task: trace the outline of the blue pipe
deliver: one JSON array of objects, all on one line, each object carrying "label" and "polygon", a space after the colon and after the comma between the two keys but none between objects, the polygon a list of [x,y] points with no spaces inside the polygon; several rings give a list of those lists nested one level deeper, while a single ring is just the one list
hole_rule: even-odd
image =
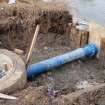
[{"label": "blue pipe", "polygon": [[54,68],[69,62],[75,60],[80,59],[78,58],[89,57],[95,56],[98,52],[98,49],[96,45],[94,44],[89,44],[85,46],[86,47],[76,49],[76,50],[70,52],[65,54],[54,57],[40,62],[35,64],[33,64],[29,66],[28,66],[27,70],[27,74],[28,78],[32,77],[33,75],[37,75],[46,71],[51,70]]}]

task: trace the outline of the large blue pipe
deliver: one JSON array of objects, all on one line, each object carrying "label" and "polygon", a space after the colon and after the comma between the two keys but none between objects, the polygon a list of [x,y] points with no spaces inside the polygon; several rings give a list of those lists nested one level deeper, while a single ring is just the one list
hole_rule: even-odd
[{"label": "large blue pipe", "polygon": [[54,57],[40,62],[35,64],[33,64],[29,66],[28,66],[27,70],[27,74],[28,78],[32,77],[33,75],[37,75],[46,71],[51,70],[54,68],[69,62],[75,60],[76,60],[83,57],[91,57],[97,54],[98,53],[98,49],[96,45],[94,44],[89,44],[85,46],[86,47],[76,49],[76,50],[70,52],[65,54]]}]

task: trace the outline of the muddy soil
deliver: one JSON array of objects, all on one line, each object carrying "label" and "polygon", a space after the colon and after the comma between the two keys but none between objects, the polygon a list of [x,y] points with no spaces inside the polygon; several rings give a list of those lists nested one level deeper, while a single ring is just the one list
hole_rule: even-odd
[{"label": "muddy soil", "polygon": [[[24,50],[24,52],[27,52],[27,48],[29,47],[34,31],[34,29],[37,23],[41,23],[41,30],[37,40],[37,46],[35,46],[35,49],[32,55],[30,62],[30,64],[52,57],[72,50],[72,44],[69,39],[68,28],[67,30],[68,23],[72,23],[72,17],[65,9],[63,5],[59,4],[56,9],[55,3],[50,9],[49,6],[45,4],[41,4],[41,2],[38,2],[33,6],[31,1],[22,0],[18,0],[21,2],[19,2],[13,6],[8,6],[5,2],[4,5],[0,4],[0,7],[4,9],[2,10],[1,8],[0,17],[1,21],[0,22],[0,34],[1,48],[6,48],[12,50],[15,48],[18,48]],[[20,99],[12,101],[8,100],[0,100],[0,105],[56,105],[55,100],[59,98],[63,95],[67,95],[78,91],[77,84],[82,81],[87,81],[90,83],[104,83],[105,81],[105,66],[104,61],[98,60],[94,58],[88,59],[85,58],[74,62],[69,63],[46,73],[44,73],[38,76],[33,77],[32,79],[28,80],[28,82],[23,90],[18,90],[11,94],[19,98]],[[86,105],[101,105],[97,103],[92,104],[92,102]],[[103,97],[98,101],[102,100],[102,105],[104,105],[104,97]],[[65,103],[61,105],[76,105],[75,104]],[[84,105],[84,100],[82,100],[80,105]],[[46,23],[48,23],[49,21],[50,25]],[[32,15],[35,14],[35,17]],[[45,10],[44,12],[41,10]],[[41,6],[44,5],[43,7]],[[59,105],[61,104],[56,104]]]},{"label": "muddy soil", "polygon": [[[92,84],[99,83],[101,84],[105,82],[105,68],[104,63],[97,61],[99,60],[93,59],[84,59],[70,63],[67,64],[46,73],[44,73],[38,76],[33,77],[27,84],[25,88],[25,89],[14,92],[13,95],[18,97],[19,98],[19,102],[18,100],[16,101],[1,100],[2,105],[55,105],[56,101],[54,100],[58,99],[57,102],[58,103],[62,103],[61,105],[73,105],[68,103],[70,102],[68,101],[64,103],[66,104],[63,104],[63,99],[61,101],[60,97],[63,95],[67,96],[65,95],[71,94],[75,92],[78,92],[79,90],[76,86],[78,85],[76,84],[82,81],[87,81]],[[70,48],[68,47],[58,47],[60,48],[45,47],[45,49],[37,51],[34,51],[33,54],[31,61],[31,63],[34,63],[48,58],[56,55],[61,54],[65,52],[70,51]],[[93,96],[96,94],[94,92],[92,96],[98,98],[98,93],[99,95],[99,97],[102,97],[93,104],[92,105],[96,105],[95,103],[99,103],[101,99],[101,101],[102,105],[104,105],[104,87],[102,91],[103,92],[97,92],[97,96]],[[78,102],[78,100],[76,105],[79,103],[81,103],[81,105],[85,105],[83,103],[87,95],[83,95],[84,97],[82,101],[80,99],[80,102]],[[94,98],[93,101],[89,102],[87,105],[90,105],[89,103],[93,103],[94,102]],[[103,97],[100,96],[103,94]],[[81,97],[79,98],[82,99]],[[56,104],[59,105],[61,104]],[[98,89],[97,91],[99,91]],[[87,100],[88,102],[88,99]]]},{"label": "muddy soil", "polygon": [[[23,50],[26,53],[31,41],[35,30],[36,24],[41,24],[41,31],[42,33],[53,32],[63,34],[66,30],[67,23],[71,23],[72,19],[72,17],[67,11],[62,3],[52,4],[47,4],[43,2],[34,0],[36,1],[30,0],[31,1],[25,0],[20,0],[16,2],[18,3],[13,5],[9,5],[6,3],[0,3],[0,33],[1,37],[0,38],[0,46],[1,48],[5,48],[10,50],[14,50],[16,48]],[[55,29],[58,28],[58,30]]]}]

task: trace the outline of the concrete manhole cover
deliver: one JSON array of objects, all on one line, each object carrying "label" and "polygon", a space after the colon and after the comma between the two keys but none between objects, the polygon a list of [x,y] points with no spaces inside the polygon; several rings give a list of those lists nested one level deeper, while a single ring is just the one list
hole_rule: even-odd
[{"label": "concrete manhole cover", "polygon": [[17,89],[23,88],[26,82],[26,75],[25,68],[25,64],[21,58],[22,57],[20,57],[16,54],[10,51],[2,49],[0,49],[0,92],[8,93],[13,91]]}]

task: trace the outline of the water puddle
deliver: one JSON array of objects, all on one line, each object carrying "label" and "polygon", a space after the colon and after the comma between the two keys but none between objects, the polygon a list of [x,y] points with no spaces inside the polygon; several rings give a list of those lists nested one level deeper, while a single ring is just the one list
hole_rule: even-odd
[{"label": "water puddle", "polygon": [[97,23],[105,26],[105,0],[72,0],[68,0],[69,4],[71,1],[73,2],[69,5],[73,4],[71,5],[73,6],[75,13],[76,11],[77,15],[81,15],[79,16],[86,19],[89,21],[93,21]]}]

